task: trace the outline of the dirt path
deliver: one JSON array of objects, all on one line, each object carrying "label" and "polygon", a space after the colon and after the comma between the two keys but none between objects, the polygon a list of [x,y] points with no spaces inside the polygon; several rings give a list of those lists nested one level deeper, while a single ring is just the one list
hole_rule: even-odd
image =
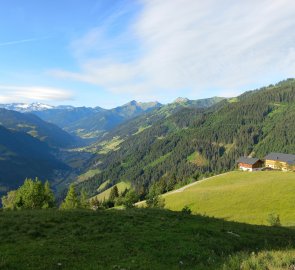
[{"label": "dirt path", "polygon": [[194,186],[205,181],[210,180],[214,178],[222,176],[227,174],[230,172],[226,172],[226,173],[221,174],[210,177],[200,180],[196,181],[192,183],[182,187],[176,190],[175,190],[165,193],[165,195],[181,192],[182,192],[186,189],[190,187]]},{"label": "dirt path", "polygon": [[[182,192],[186,189],[190,187],[194,186],[205,181],[210,180],[214,178],[222,176],[227,174],[230,172],[226,172],[226,173],[221,174],[210,177],[200,180],[197,181],[182,187],[176,190],[171,191],[164,194],[163,195],[165,196],[170,194],[179,193],[177,192]],[[141,205],[146,201],[141,201],[135,204],[137,206]]]}]

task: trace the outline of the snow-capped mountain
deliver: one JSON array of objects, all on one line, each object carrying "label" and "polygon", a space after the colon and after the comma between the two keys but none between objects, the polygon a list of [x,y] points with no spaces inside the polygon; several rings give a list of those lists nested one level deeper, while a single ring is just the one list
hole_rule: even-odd
[{"label": "snow-capped mountain", "polygon": [[32,104],[24,103],[13,103],[9,104],[0,104],[0,108],[9,109],[7,110],[12,110],[20,112],[27,112],[38,111],[42,111],[50,109],[54,109],[55,107],[50,105],[39,103],[30,103]]}]

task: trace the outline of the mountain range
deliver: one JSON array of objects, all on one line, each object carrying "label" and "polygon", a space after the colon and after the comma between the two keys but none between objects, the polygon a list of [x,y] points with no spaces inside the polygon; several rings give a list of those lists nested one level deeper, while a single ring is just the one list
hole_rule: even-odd
[{"label": "mountain range", "polygon": [[[78,185],[87,189],[90,194],[97,195],[97,189],[102,184],[108,182],[107,188],[119,182],[129,182],[136,191],[144,197],[152,184],[156,184],[162,193],[212,174],[218,174],[235,168],[235,162],[241,156],[253,156],[261,158],[270,152],[295,153],[295,91],[295,79],[289,79],[278,84],[247,92],[235,98],[221,100],[208,108],[201,108],[186,107],[165,116],[159,111],[165,111],[165,107],[155,110],[149,114],[131,120],[113,130],[106,138],[91,149],[95,154],[91,169],[95,169],[100,172]],[[98,192],[104,192],[100,188]]]},{"label": "mountain range", "polygon": [[48,179],[53,182],[56,189],[63,189],[71,182],[75,182],[78,188],[85,188],[90,196],[105,191],[97,188],[106,182],[105,189],[120,182],[127,182],[144,198],[151,184],[157,184],[163,193],[165,192],[208,175],[215,174],[234,169],[237,157],[247,155],[262,157],[269,152],[278,152],[295,153],[295,84],[295,79],[288,79],[277,84],[246,92],[238,97],[225,99],[220,97],[198,100],[189,100],[185,98],[177,98],[174,102],[164,105],[157,102],[143,103],[133,101],[113,109],[64,106],[52,107],[42,104],[24,105],[10,104],[2,105],[0,112],[1,142],[0,140],[1,159],[0,192],[16,186],[27,177],[40,176],[43,180]]},{"label": "mountain range", "polygon": [[[0,183],[0,190],[7,190],[18,185],[27,177],[39,177],[43,179],[48,179],[59,185],[63,185],[76,177],[88,167],[88,161],[91,165],[91,157],[96,153],[90,153],[85,145],[92,143],[89,147],[92,149],[99,142],[110,133],[121,125],[133,119],[144,117],[154,111],[161,114],[171,113],[177,109],[187,106],[210,106],[210,104],[219,100],[211,100],[196,101],[180,100],[168,105],[163,105],[157,102],[143,103],[132,101],[122,106],[109,110],[98,107],[94,108],[65,106],[59,106],[55,107],[39,103],[29,104],[2,104],[0,110],[0,116],[1,138],[7,137],[8,141],[4,139],[0,141],[1,156]],[[90,140],[87,139],[90,133],[96,136]],[[75,136],[77,133],[82,137]]]}]

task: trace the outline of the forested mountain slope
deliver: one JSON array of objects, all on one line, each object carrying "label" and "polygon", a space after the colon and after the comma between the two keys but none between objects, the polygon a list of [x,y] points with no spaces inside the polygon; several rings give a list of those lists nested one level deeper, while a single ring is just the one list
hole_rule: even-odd
[{"label": "forested mountain slope", "polygon": [[63,163],[57,160],[51,153],[52,149],[45,143],[23,132],[12,131],[7,129],[0,125],[0,193],[12,188],[16,188],[23,182],[25,178],[30,177],[34,178],[39,177],[44,180],[48,178],[51,179],[55,170],[66,170],[68,167]]},{"label": "forested mountain slope", "polygon": [[[120,137],[121,139],[125,139],[132,135],[137,134],[150,127],[168,118],[172,115],[184,109],[196,109],[192,111],[193,115],[197,110],[197,109],[202,110],[210,107],[226,99],[221,97],[214,97],[210,98],[195,100],[191,100],[184,98],[178,98],[173,102],[155,109],[150,112],[137,117],[126,122],[120,125],[112,130],[107,134],[100,139],[103,140],[111,140],[115,137]],[[194,118],[189,116],[185,121],[190,121]],[[171,131],[175,131],[173,123],[170,127]]]},{"label": "forested mountain slope", "polygon": [[206,110],[193,109],[189,108],[177,112],[163,119],[159,119],[156,123],[124,139],[115,149],[108,152],[99,154],[94,163],[96,168],[99,168],[101,172],[89,180],[79,184],[93,194],[100,183],[108,180],[114,183],[121,181],[130,181],[139,194],[145,194],[151,183],[157,182],[163,192],[170,190],[179,184],[183,184],[199,178],[202,174],[219,173],[234,168],[236,159],[240,156],[250,154],[260,157],[271,151],[295,153],[295,126],[294,117],[295,95],[295,80],[291,79],[254,91],[247,92],[239,97],[221,102]]},{"label": "forested mountain slope", "polygon": [[5,127],[12,130],[25,132],[34,137],[35,137],[53,147],[63,148],[66,147],[74,146],[80,141],[54,124],[48,123],[42,120],[38,117],[32,114],[26,113],[21,113],[14,111],[4,109],[0,109],[0,124]]}]

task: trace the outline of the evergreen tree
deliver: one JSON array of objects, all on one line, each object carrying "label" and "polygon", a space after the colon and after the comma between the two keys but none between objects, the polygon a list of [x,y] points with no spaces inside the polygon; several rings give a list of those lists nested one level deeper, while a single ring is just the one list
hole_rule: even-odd
[{"label": "evergreen tree", "polygon": [[153,184],[150,189],[149,194],[147,196],[146,203],[148,208],[164,208],[165,206],[165,200],[161,197],[160,196],[160,192],[156,184]]},{"label": "evergreen tree", "polygon": [[102,209],[103,209],[102,203],[97,199],[97,197],[95,197],[95,198],[90,200],[90,205],[91,209],[95,210]]},{"label": "evergreen tree", "polygon": [[50,187],[50,184],[47,180],[44,185],[44,196],[45,202],[44,200],[43,208],[51,208],[55,206],[55,199],[54,194]]},{"label": "evergreen tree", "polygon": [[90,205],[87,194],[85,190],[86,189],[82,189],[80,196],[80,207],[86,209],[87,209],[91,206]]},{"label": "evergreen tree", "polygon": [[115,185],[111,190],[109,198],[110,201],[114,202],[116,198],[120,197],[119,196],[119,194],[117,186]]},{"label": "evergreen tree", "polygon": [[137,201],[138,203],[139,197],[134,190],[129,190],[126,194],[123,200],[123,204],[126,208],[130,208],[134,207],[134,205]]},{"label": "evergreen tree", "polygon": [[78,197],[75,191],[74,185],[72,183],[70,186],[67,194],[66,197],[61,206],[61,209],[75,209],[79,207],[79,202]]}]

